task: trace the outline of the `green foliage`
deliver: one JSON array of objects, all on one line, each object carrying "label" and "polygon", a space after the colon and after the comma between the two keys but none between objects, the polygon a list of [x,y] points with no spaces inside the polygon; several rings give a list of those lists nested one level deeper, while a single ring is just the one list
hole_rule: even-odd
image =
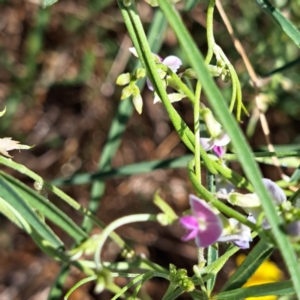
[{"label": "green foliage", "polygon": [[[11,89],[7,97],[7,108],[0,112],[1,131],[6,134],[18,121],[13,119],[18,107],[34,106],[34,97],[28,96],[33,91],[37,93],[57,84],[68,86],[90,86],[102,80],[103,72],[98,70],[98,60],[105,65],[115,56],[117,50],[127,47],[111,38],[121,28],[120,19],[122,15],[129,36],[137,53],[134,64],[129,62],[128,67],[115,76],[116,84],[122,86],[121,98],[108,129],[106,142],[101,151],[96,171],[79,173],[67,178],[55,178],[51,185],[26,167],[26,163],[20,164],[0,156],[0,163],[35,181],[35,191],[8,173],[0,171],[0,213],[30,236],[46,255],[62,263],[61,270],[49,295],[48,300],[60,300],[64,292],[62,288],[69,273],[69,266],[73,265],[86,276],[72,287],[66,295],[65,300],[81,285],[92,281],[96,284],[95,293],[100,293],[106,289],[114,294],[113,298],[138,299],[151,298],[143,290],[145,283],[155,277],[166,280],[169,286],[162,299],[174,299],[186,292],[194,299],[240,299],[270,295],[296,295],[300,300],[300,270],[298,265],[299,247],[286,233],[287,224],[299,218],[299,189],[295,191],[300,179],[298,139],[292,144],[275,147],[275,153],[259,148],[252,151],[240,126],[250,112],[251,116],[246,129],[248,137],[254,136],[259,119],[256,107],[250,103],[254,93],[248,82],[248,76],[239,63],[239,58],[230,39],[223,39],[224,34],[222,22],[217,23],[218,29],[214,31],[214,19],[215,1],[200,1],[201,8],[208,6],[205,33],[203,28],[186,17],[192,9],[197,9],[198,1],[182,1],[150,0],[137,2],[140,6],[154,13],[146,36],[144,28],[148,27],[146,17],[136,7],[136,1],[130,0],[89,1],[86,8],[79,17],[69,16],[61,26],[75,36],[85,36],[93,23],[94,44],[101,43],[106,52],[104,57],[95,45],[79,46],[80,62],[78,74],[72,78],[46,80],[51,72],[38,79],[41,58],[49,53],[45,49],[45,37],[52,25],[51,9],[37,8],[35,24],[28,30],[20,66],[5,53],[0,63],[12,78]],[[137,253],[115,231],[121,226],[132,223],[152,221],[164,226],[176,226],[180,212],[156,193],[152,203],[143,205],[143,212],[120,217],[107,226],[96,216],[106,189],[106,180],[119,177],[138,175],[160,169],[187,168],[188,178],[196,194],[212,206],[221,219],[233,218],[252,230],[252,237],[258,236],[259,240],[243,262],[223,285],[221,290],[214,290],[218,274],[223,270],[226,263],[240,248],[230,245],[220,256],[218,245],[210,245],[204,258],[202,249],[198,250],[198,265],[194,265],[194,277],[188,277],[188,269],[178,268],[168,260],[169,270]],[[240,12],[233,11],[229,13],[236,35],[241,39],[248,35],[251,43],[256,46],[249,55],[255,68],[270,79],[266,83],[261,77],[256,83],[255,94],[265,100],[259,112],[265,112],[272,106],[283,108],[286,113],[296,119],[299,106],[297,99],[299,74],[290,69],[299,62],[295,48],[300,46],[300,32],[288,17],[300,15],[295,1],[280,11],[266,0],[257,0],[252,3],[241,2],[235,5]],[[133,112],[133,106],[140,115],[149,95],[144,89],[146,77],[152,82],[154,102],[162,102],[160,109],[165,109],[175,132],[190,154],[168,159],[147,160],[115,168],[111,166],[123,140],[123,136]],[[218,193],[218,177],[257,195],[271,228],[265,231],[258,220],[256,225],[244,214],[229,205],[232,201]],[[276,207],[271,196],[262,182],[262,175],[257,163],[274,164],[273,156],[278,158],[281,166],[296,168],[291,177],[278,182],[292,201]],[[247,287],[242,287],[277,247],[280,252],[292,280]],[[231,137],[228,148],[232,153],[217,157],[201,144],[201,138],[208,136],[213,142],[225,132]],[[57,187],[67,185],[77,186],[91,184],[87,208]],[[176,71],[162,62],[156,54],[173,49],[173,55],[180,55],[183,61],[182,70]],[[108,238],[120,248],[122,261],[108,262],[101,253]],[[277,24],[278,28],[269,25],[259,31],[261,11]],[[109,5],[119,25],[112,30],[104,10]],[[75,243],[71,247],[52,228],[53,223]],[[112,281],[116,277],[130,278],[121,289]],[[53,201],[54,195],[65,203],[69,214]],[[204,50],[202,36],[207,35],[208,54],[204,55],[198,49]],[[45,8],[53,4],[56,0],[44,0],[42,4]],[[83,218],[82,225],[77,224],[74,212]],[[95,225],[100,229],[95,235],[89,235]],[[194,114],[183,114],[181,110],[187,107]],[[230,162],[240,162],[243,173],[237,167]],[[110,70],[106,78],[108,82],[114,72]],[[174,46],[175,37],[181,46]],[[93,259],[81,256],[93,254]],[[88,159],[94,161],[94,152]],[[78,145],[85,150],[86,145]],[[169,93],[169,88],[176,92]]]}]

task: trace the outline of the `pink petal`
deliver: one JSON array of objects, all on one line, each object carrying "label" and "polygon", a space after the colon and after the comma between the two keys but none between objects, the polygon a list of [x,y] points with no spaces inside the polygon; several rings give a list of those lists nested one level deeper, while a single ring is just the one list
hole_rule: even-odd
[{"label": "pink petal", "polygon": [[199,229],[199,225],[196,218],[192,216],[185,216],[181,218],[180,219],[180,223],[184,229],[185,228],[187,231],[187,233],[181,238],[183,241],[187,241],[196,237]]},{"label": "pink petal", "polygon": [[262,180],[265,186],[269,192],[272,198],[275,205],[278,205],[286,201],[286,196],[284,192],[276,183],[269,179],[265,178],[262,179]]},{"label": "pink petal", "polygon": [[173,56],[169,56],[164,59],[162,63],[171,69],[172,71],[176,73],[178,69],[179,69],[182,64],[182,62],[178,57],[171,55]]},{"label": "pink petal", "polygon": [[197,246],[200,248],[202,247],[206,247],[215,243],[221,235],[223,230],[221,222],[217,222],[219,223],[208,223],[204,231],[199,230],[195,241]]},{"label": "pink petal", "polygon": [[187,230],[186,234],[183,236],[181,238],[182,241],[186,241],[196,238],[197,234],[198,234],[198,230],[196,229],[192,230]]},{"label": "pink petal", "polygon": [[198,229],[198,227],[199,227],[197,219],[193,216],[184,216],[182,217],[181,217],[179,221],[182,226],[183,227],[188,230],[195,229],[199,230]]},{"label": "pink petal", "polygon": [[214,140],[214,144],[217,146],[224,146],[230,143],[230,138],[228,134],[224,132],[222,132],[220,136]]},{"label": "pink petal", "polygon": [[205,201],[200,199],[194,195],[189,195],[190,203],[191,208],[194,216],[199,220],[206,223],[208,222],[211,223],[219,223],[220,221],[219,217],[215,214],[211,208]]},{"label": "pink petal", "polygon": [[[206,247],[216,242],[220,236],[222,232],[223,228],[222,223],[220,219],[212,210],[208,204],[204,201],[193,195],[189,195],[191,208],[194,215],[198,220],[199,225],[198,226],[198,231],[196,239],[196,245],[199,247]],[[203,223],[203,226],[200,224]]]},{"label": "pink petal", "polygon": [[213,148],[214,144],[214,139],[210,138],[200,138],[200,142],[204,150],[207,151]]},{"label": "pink petal", "polygon": [[222,157],[225,153],[224,148],[221,146],[215,146],[214,145],[213,150],[218,157]]}]

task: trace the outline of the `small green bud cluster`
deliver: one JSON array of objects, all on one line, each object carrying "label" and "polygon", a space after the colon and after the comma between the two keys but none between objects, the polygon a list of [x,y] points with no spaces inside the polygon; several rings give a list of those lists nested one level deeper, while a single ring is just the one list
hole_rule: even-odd
[{"label": "small green bud cluster", "polygon": [[177,270],[176,266],[172,264],[171,263],[169,267],[170,273],[170,279],[171,283],[178,286],[182,289],[187,292],[192,292],[195,288],[195,286],[191,278],[187,276],[187,270],[185,269],[179,269]]},{"label": "small green bud cluster", "polygon": [[227,83],[228,82],[230,81],[231,77],[231,76],[228,66],[224,61],[225,60],[218,60],[217,63],[217,67],[221,77],[222,81]]},{"label": "small green bud cluster", "polygon": [[134,250],[123,249],[121,253],[121,256],[124,258],[128,260],[132,259],[135,255],[135,254]]},{"label": "small green bud cluster", "polygon": [[[222,72],[222,70],[219,66],[211,65],[210,64],[206,66],[209,72],[212,77],[217,77],[221,76]],[[198,78],[195,71],[193,69],[189,68],[188,68],[181,74],[178,75],[184,77],[185,77],[189,79],[198,79]]]},{"label": "small green bud cluster", "polygon": [[281,211],[284,218],[287,223],[291,223],[300,220],[300,208],[298,208],[292,205],[293,204],[289,201],[286,201],[280,205],[279,210]]},{"label": "small green bud cluster", "polygon": [[142,112],[143,103],[139,88],[136,84],[137,80],[145,77],[146,76],[146,72],[144,68],[137,68],[134,73],[135,74],[128,73],[124,73],[118,76],[117,80],[116,81],[117,85],[124,86],[125,86],[122,91],[121,98],[121,100],[123,100],[131,96],[132,96],[132,98],[133,104],[138,113],[141,114]]},{"label": "small green bud cluster", "polygon": [[286,201],[279,206],[279,211],[281,212],[283,217],[286,222],[285,231],[289,236],[290,240],[294,245],[294,246],[299,253],[300,251],[299,247],[300,235],[300,208],[293,206],[291,202],[290,201]]}]

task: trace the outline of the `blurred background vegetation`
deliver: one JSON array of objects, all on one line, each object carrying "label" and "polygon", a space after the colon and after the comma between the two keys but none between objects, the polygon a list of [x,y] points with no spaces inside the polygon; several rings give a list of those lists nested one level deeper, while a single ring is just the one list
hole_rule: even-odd
[{"label": "blurred background vegetation", "polygon": [[[133,111],[131,103],[128,98],[122,112],[119,107],[121,88],[115,85],[116,77],[123,72],[131,70],[135,62],[128,49],[131,45],[119,10],[114,0],[61,0],[49,8],[43,9],[38,0],[0,0],[0,110],[7,106],[7,112],[0,122],[1,137],[12,137],[23,144],[36,145],[30,151],[14,152],[14,160],[26,166],[47,180],[51,181],[69,177],[77,173],[91,173],[98,170],[103,148],[108,140],[114,144],[114,148],[106,148],[107,162],[100,164],[101,171],[139,162],[177,157],[187,154],[187,150],[180,142],[161,104],[153,105],[153,95],[147,90],[143,91],[144,108],[142,116]],[[260,79],[267,119],[271,130],[271,139],[274,144],[300,149],[300,80],[299,63],[283,71],[268,76],[273,70],[299,58],[299,50],[289,38],[261,11],[254,1],[224,1],[222,4],[252,64]],[[51,285],[59,271],[59,265],[41,252],[27,236],[0,215],[0,300],[42,300],[47,298]],[[179,214],[188,208],[188,194],[194,191],[188,181],[185,168],[157,170],[146,174],[107,179],[95,195],[97,201],[104,192],[97,215],[106,223],[126,214],[158,211],[152,203],[154,192],[160,188],[162,195]],[[190,269],[196,259],[195,243],[183,243],[179,240],[183,230],[175,226],[163,228],[144,223],[136,225],[125,226],[118,231],[138,252],[167,267],[169,263]],[[217,11],[214,26],[216,40],[235,67],[242,83],[244,101],[251,114],[254,103],[254,91],[242,60],[236,50]],[[203,53],[207,50],[205,25],[207,1],[186,0],[177,3],[188,28]],[[188,66],[172,31],[168,29],[159,33],[164,40],[160,56],[177,55],[184,61],[183,70]],[[300,28],[300,1],[279,0],[271,2]],[[255,149],[265,146],[265,140],[259,123],[251,122],[244,116],[242,126],[248,134],[250,142]],[[86,208],[91,198],[91,182],[83,185],[70,184],[63,188]],[[110,299],[110,293],[94,295],[92,283],[82,286],[69,299]],[[146,30],[151,26],[154,10],[146,2],[139,0],[138,8]],[[146,288],[152,299],[159,299],[166,285],[163,281],[154,280],[146,283]],[[193,113],[187,100],[174,104],[189,125],[193,124]],[[104,254],[107,260],[118,260],[119,250],[112,242],[108,242]],[[114,140],[107,138],[117,110],[119,123],[123,126]],[[79,271],[72,269],[65,286],[65,291],[81,278]],[[275,180],[279,179],[271,166],[263,166],[264,176]],[[234,261],[229,261],[219,279],[226,278],[235,266]],[[220,81],[218,86],[229,100],[230,86]],[[50,194],[48,198],[62,209],[68,212],[68,208]],[[32,187],[33,183],[27,178],[6,170]],[[281,260],[277,253],[272,257],[280,267]],[[82,218],[72,213],[71,217],[80,224]],[[284,169],[289,176],[294,169]],[[64,238],[58,227],[54,231]],[[240,170],[238,164],[233,164],[233,168]],[[117,279],[120,286],[125,279]]]}]

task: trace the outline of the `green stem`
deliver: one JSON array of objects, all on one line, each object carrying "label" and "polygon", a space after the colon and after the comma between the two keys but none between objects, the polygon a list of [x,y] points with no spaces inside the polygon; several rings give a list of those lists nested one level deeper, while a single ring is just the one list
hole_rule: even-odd
[{"label": "green stem", "polygon": [[241,214],[235,210],[229,207],[225,204],[219,200],[214,197],[204,186],[199,184],[194,173],[193,168],[194,163],[192,160],[188,165],[188,175],[196,191],[205,201],[209,202],[220,211],[226,215],[231,217],[246,225],[253,230],[257,231],[256,225],[249,221],[246,216],[245,216]]},{"label": "green stem", "polygon": [[159,67],[169,75],[172,79],[178,88],[180,90],[185,94],[192,104],[194,104],[195,100],[195,97],[191,91],[186,84],[184,84],[177,74],[172,71],[171,69],[166,66],[162,64],[160,64]]},{"label": "green stem", "polygon": [[156,64],[155,63],[140,19],[137,13],[133,3],[130,8],[125,7],[122,1],[118,0],[118,6],[119,4],[126,25],[138,54],[139,58],[147,71],[147,75],[151,81],[157,93],[162,101],[175,128],[182,140],[189,149],[194,153],[194,144],[190,141],[194,141],[194,135],[186,124],[179,115],[170,102],[162,81],[158,73]]},{"label": "green stem", "polygon": [[162,299],[163,300],[168,299],[170,296],[174,291],[177,287],[177,285],[171,282],[170,283],[167,290]]},{"label": "green stem", "polygon": [[200,185],[201,183],[201,165],[200,138],[200,103],[201,89],[202,87],[200,82],[198,81],[197,83],[195,95],[194,112],[194,125],[195,145],[195,173],[198,181]]},{"label": "green stem", "polygon": [[96,271],[100,271],[102,267],[101,258],[101,252],[104,244],[106,240],[112,233],[115,230],[119,227],[126,224],[136,222],[156,221],[157,220],[157,216],[156,215],[146,214],[137,214],[135,215],[131,215],[120,218],[114,221],[105,228],[101,234],[100,238],[99,243],[95,252],[95,258],[94,258],[96,266]]},{"label": "green stem", "polygon": [[207,33],[208,51],[205,60],[205,61],[208,65],[212,58],[214,53],[214,49],[215,43],[213,31],[213,17],[215,2],[215,0],[210,0],[207,12],[207,19],[206,23],[207,29]]},{"label": "green stem", "polygon": [[200,269],[204,268],[205,264],[206,264],[206,260],[204,254],[204,248],[198,248],[197,251],[198,264],[198,268]]}]

